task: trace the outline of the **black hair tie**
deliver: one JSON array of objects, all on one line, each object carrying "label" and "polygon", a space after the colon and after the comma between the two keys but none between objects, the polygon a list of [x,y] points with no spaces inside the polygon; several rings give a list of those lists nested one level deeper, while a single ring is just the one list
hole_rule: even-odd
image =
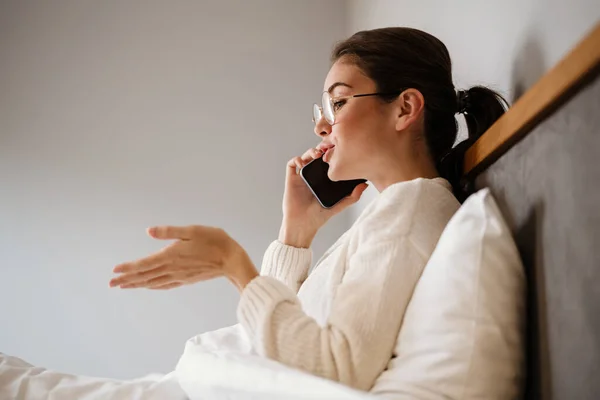
[{"label": "black hair tie", "polygon": [[459,90],[457,94],[458,112],[459,113],[463,114],[467,112],[467,111],[470,106],[469,95],[468,91],[460,90]]}]

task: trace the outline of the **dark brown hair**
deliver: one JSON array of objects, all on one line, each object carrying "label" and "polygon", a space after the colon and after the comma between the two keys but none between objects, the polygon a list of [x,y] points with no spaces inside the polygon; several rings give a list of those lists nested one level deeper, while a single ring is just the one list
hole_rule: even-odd
[{"label": "dark brown hair", "polygon": [[[377,91],[387,93],[412,88],[419,90],[425,99],[424,126],[424,134],[429,152],[441,176],[449,180],[459,200],[463,191],[460,181],[464,151],[492,125],[506,110],[507,102],[502,96],[490,89],[482,86],[477,86],[465,91],[456,92],[453,84],[451,58],[445,45],[438,39],[432,35],[414,28],[398,27],[389,27],[358,32],[336,45],[332,52],[331,58],[332,64],[343,56],[358,67],[376,83]],[[458,112],[464,114],[468,129],[468,138],[453,149],[457,136],[458,124],[455,116]],[[380,96],[384,101],[392,102],[398,95]]]}]

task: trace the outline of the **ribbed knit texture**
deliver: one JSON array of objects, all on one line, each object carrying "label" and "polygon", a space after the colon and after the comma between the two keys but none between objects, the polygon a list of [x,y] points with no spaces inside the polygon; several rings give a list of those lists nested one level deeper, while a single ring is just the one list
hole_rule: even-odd
[{"label": "ribbed knit texture", "polygon": [[423,269],[449,219],[459,207],[445,179],[420,179],[398,183],[387,188],[366,208],[352,227],[321,259],[307,279],[306,275],[310,266],[311,254],[309,249],[296,249],[274,240],[265,253],[260,276],[251,281],[243,291],[238,308],[238,318],[258,354],[277,360],[287,365],[363,390],[369,390],[390,360],[406,308]]},{"label": "ribbed knit texture", "polygon": [[267,249],[263,258],[263,263],[260,271],[261,275],[270,276],[283,282],[296,293],[301,285],[307,277],[312,260],[312,249],[298,248],[286,245],[278,241],[274,241]]}]

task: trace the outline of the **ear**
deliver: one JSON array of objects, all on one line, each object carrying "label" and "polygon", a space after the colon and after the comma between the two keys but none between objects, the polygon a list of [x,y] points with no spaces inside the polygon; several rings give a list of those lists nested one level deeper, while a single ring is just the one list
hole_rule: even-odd
[{"label": "ear", "polygon": [[397,131],[401,131],[406,129],[419,120],[424,110],[424,98],[420,91],[416,89],[407,89],[399,95],[399,96],[396,100],[397,107],[396,108],[396,122],[395,126]]}]

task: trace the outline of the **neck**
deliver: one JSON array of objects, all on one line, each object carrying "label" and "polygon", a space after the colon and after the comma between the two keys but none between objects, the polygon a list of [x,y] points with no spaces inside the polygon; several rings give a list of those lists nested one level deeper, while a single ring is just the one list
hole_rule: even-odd
[{"label": "neck", "polygon": [[391,185],[395,183],[412,180],[418,178],[426,178],[430,179],[440,176],[423,145],[419,146],[408,146],[399,144],[396,148],[388,147],[381,155],[381,157],[376,160],[372,174],[368,179],[380,193]]}]

